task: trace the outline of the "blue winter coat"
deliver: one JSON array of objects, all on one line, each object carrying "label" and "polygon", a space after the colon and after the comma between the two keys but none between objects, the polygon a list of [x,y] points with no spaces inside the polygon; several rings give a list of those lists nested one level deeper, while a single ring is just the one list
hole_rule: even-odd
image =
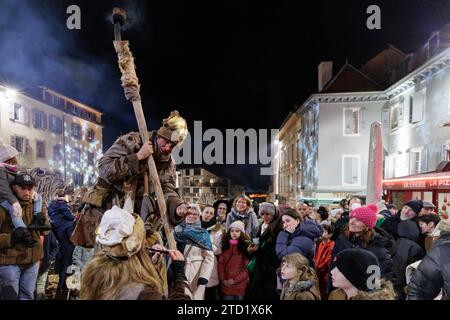
[{"label": "blue winter coat", "polygon": [[313,266],[315,262],[313,262],[315,250],[315,245],[314,240],[322,235],[322,230],[320,226],[315,221],[311,220],[306,220],[305,222],[299,225],[295,231],[291,234],[285,231],[280,231],[277,238],[276,247],[276,253],[280,260],[285,256],[294,253],[299,253],[306,257],[310,261],[310,265]]},{"label": "blue winter coat", "polygon": [[41,266],[40,273],[42,273],[46,272],[49,268],[51,264],[51,261],[54,260],[60,248],[58,241],[57,241],[55,236],[51,230],[46,236],[45,236],[43,245],[44,255]]},{"label": "blue winter coat", "polygon": [[48,211],[51,222],[53,232],[60,243],[66,241],[69,239],[74,227],[74,217],[71,211],[69,205],[65,201],[59,200],[53,200],[48,207]]}]

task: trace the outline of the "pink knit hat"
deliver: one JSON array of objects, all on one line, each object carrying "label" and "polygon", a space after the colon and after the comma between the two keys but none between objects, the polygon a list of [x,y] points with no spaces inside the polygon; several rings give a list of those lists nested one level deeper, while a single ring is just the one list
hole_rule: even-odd
[{"label": "pink knit hat", "polygon": [[371,208],[367,206],[363,206],[361,207],[356,209],[351,212],[350,217],[351,218],[355,218],[359,221],[365,224],[369,229],[373,229],[375,227],[377,220],[377,213]]}]

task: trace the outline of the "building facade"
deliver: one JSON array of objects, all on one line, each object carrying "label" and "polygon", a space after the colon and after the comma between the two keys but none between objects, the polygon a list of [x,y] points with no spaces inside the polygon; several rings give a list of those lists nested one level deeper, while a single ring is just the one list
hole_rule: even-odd
[{"label": "building facade", "polygon": [[186,168],[179,170],[180,174],[178,176],[178,186],[182,197],[185,201],[197,203],[201,200],[212,198],[217,199],[229,199],[231,196],[231,183],[229,179],[221,178],[207,170],[202,168]]},{"label": "building facade", "polygon": [[94,184],[97,176],[96,162],[102,155],[102,113],[95,109],[45,87],[39,87],[38,90],[25,93],[19,92],[0,86],[0,137],[5,143],[9,143],[20,152],[19,159],[20,163],[29,168],[39,167],[53,170],[60,173],[66,182],[78,186],[88,186]]},{"label": "building facade", "polygon": [[[283,174],[283,167],[296,167],[298,162],[302,164],[299,168],[300,179],[287,184],[287,189],[300,186],[296,198],[338,198],[350,195],[365,196],[367,185],[367,175],[370,133],[370,126],[375,121],[382,123],[384,163],[384,179],[399,177],[435,170],[441,161],[449,160],[450,146],[450,23],[438,32],[433,33],[426,43],[416,53],[406,54],[392,46],[388,46],[358,70],[347,62],[333,78],[332,73],[332,62],[322,62],[318,68],[318,93],[313,94],[295,111],[301,122],[300,139],[297,152],[301,155],[300,161],[288,158],[281,162],[273,180],[274,193],[284,196],[279,179]],[[292,129],[289,122],[285,121],[279,131],[295,135],[298,129]],[[283,157],[283,143],[275,159]],[[289,177],[296,174],[289,172]]]}]

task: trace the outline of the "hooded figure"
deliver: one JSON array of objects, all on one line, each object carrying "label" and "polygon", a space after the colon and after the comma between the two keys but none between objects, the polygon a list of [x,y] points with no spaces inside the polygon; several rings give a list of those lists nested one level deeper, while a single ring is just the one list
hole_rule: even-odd
[{"label": "hooded figure", "polygon": [[424,254],[423,250],[417,242],[418,242],[420,234],[413,221],[404,221],[398,225],[398,234],[399,238],[396,240],[391,252],[394,271],[396,280],[394,284],[394,287],[397,294],[397,299],[402,300],[406,299],[405,285],[406,287],[406,267],[412,263],[423,258]]}]

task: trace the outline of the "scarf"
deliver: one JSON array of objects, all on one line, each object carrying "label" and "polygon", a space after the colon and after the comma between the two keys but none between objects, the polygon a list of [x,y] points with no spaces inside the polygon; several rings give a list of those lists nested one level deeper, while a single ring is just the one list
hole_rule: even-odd
[{"label": "scarf", "polygon": [[193,224],[188,224],[184,221],[175,227],[174,232],[175,237],[176,241],[180,242],[185,245],[188,244],[199,247],[199,248],[211,251],[213,250],[211,241],[210,236],[207,230],[201,227],[200,220]]},{"label": "scarf", "polygon": [[212,219],[208,222],[204,222],[200,216],[201,226],[202,228],[207,229],[215,225],[217,221],[217,215],[215,212],[214,215]]}]

